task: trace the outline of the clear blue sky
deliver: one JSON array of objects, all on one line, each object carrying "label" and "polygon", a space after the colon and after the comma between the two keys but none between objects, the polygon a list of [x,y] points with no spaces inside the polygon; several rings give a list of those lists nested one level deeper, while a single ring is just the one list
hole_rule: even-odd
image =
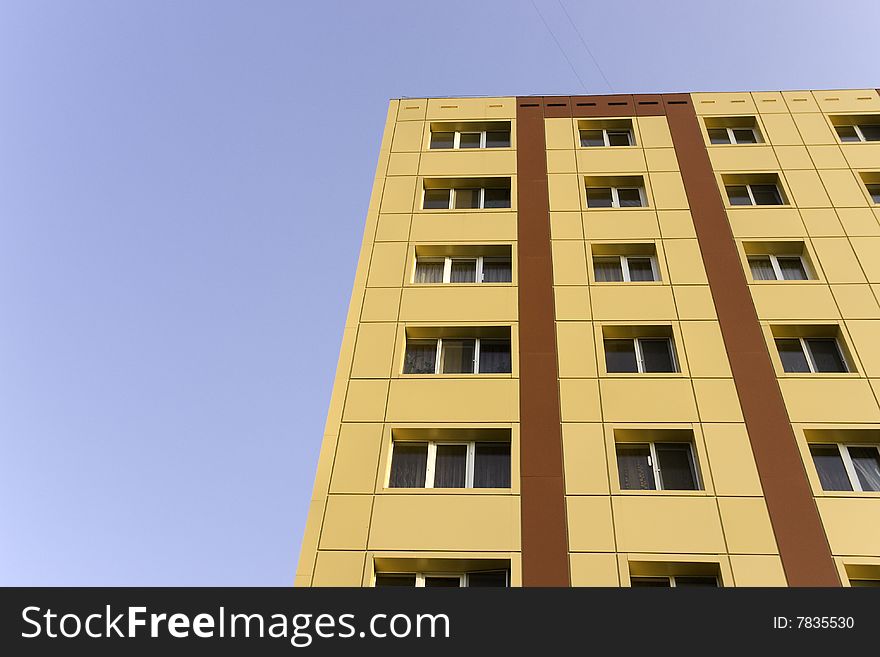
[{"label": "clear blue sky", "polygon": [[[535,0],[579,75],[575,75],[529,1],[241,2],[3,0],[0,14],[0,585],[286,585],[292,583],[388,99],[403,96],[608,93],[609,89],[556,0]],[[876,0],[852,1],[837,9],[825,2],[564,2],[616,92],[871,87],[880,85]]]}]

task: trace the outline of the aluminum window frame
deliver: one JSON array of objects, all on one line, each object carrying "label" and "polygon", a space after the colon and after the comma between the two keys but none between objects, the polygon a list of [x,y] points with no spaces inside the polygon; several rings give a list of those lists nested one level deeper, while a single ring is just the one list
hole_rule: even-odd
[{"label": "aluminum window frame", "polygon": [[425,588],[425,579],[431,577],[436,577],[452,579],[459,578],[459,588],[469,588],[469,577],[472,573],[497,572],[505,572],[505,588],[509,588],[511,579],[509,569],[498,569],[491,569],[484,571],[469,571],[458,573],[427,571],[416,572],[388,571],[379,572],[375,573],[374,582],[375,588],[375,580],[379,575],[398,576],[415,576],[415,581],[414,588]]},{"label": "aluminum window frame", "polygon": [[[637,368],[639,374],[661,374],[680,373],[680,369],[675,350],[673,338],[665,336],[641,336],[633,338],[635,350]],[[650,372],[645,370],[644,356],[640,342],[642,339],[653,340],[666,340],[671,358],[673,372]]]},{"label": "aluminum window frame", "polygon": [[[735,183],[725,184],[725,193],[727,197],[728,205],[735,208],[740,207],[778,207],[787,205],[785,196],[778,182],[772,183]],[[777,204],[757,204],[752,189],[752,185],[772,185],[775,187],[781,203]],[[726,189],[729,187],[745,187],[750,200],[749,206],[738,206],[733,204],[730,200],[730,196]]]},{"label": "aluminum window frame", "polygon": [[[593,275],[595,279],[595,263],[596,259],[606,259],[619,258],[623,279],[623,281],[597,281],[596,284],[617,283],[624,282],[629,283],[633,282],[638,283],[660,282],[660,278],[656,255],[634,255],[630,256],[622,255],[617,256],[611,255],[592,255],[593,263]],[[632,281],[629,266],[629,258],[643,259],[650,258],[653,280],[649,281]]]},{"label": "aluminum window frame", "polygon": [[[728,143],[717,144],[711,143],[711,136],[709,136],[710,146],[731,145],[745,145],[750,146],[762,144],[759,131],[754,127],[740,127],[718,126],[714,126],[710,127],[707,127],[707,136],[709,130],[717,130],[722,129],[726,130],[728,138]],[[751,142],[739,142],[736,138],[734,130],[750,130],[755,141]]]},{"label": "aluminum window frame", "polygon": [[[636,145],[633,130],[630,128],[611,129],[607,128],[578,128],[578,140],[580,148],[602,148],[625,147],[631,147]],[[603,146],[594,146],[584,145],[581,133],[590,131],[601,131],[603,138]],[[609,133],[626,133],[628,142],[626,146],[611,145]]]},{"label": "aluminum window frame", "polygon": [[634,579],[651,579],[655,580],[660,579],[668,579],[670,583],[670,588],[674,588],[677,587],[676,580],[679,577],[698,577],[708,579],[714,579],[717,587],[721,588],[720,578],[716,575],[674,575],[640,576],[632,576],[631,574],[630,579],[631,586]]},{"label": "aluminum window frame", "polygon": [[878,140],[869,140],[865,138],[862,128],[862,125],[877,125],[870,123],[859,124],[857,123],[850,124],[846,124],[834,125],[835,133],[838,137],[839,142],[845,144],[852,144],[857,142],[849,141],[845,141],[841,136],[838,130],[841,127],[849,127],[853,128],[858,139],[858,143],[871,143]]},{"label": "aluminum window frame", "polygon": [[[649,448],[649,466],[651,466],[654,477],[656,488],[652,489],[620,489],[623,491],[627,491],[631,490],[645,493],[645,490],[666,491],[673,491],[680,492],[684,490],[704,491],[704,487],[696,453],[695,445],[693,441],[680,441],[659,441],[637,442],[615,442],[615,460],[617,457],[617,450],[618,446],[642,446],[647,445]],[[669,489],[664,486],[663,481],[662,473],[657,455],[656,446],[658,442],[662,443],[677,444],[684,444],[688,445],[689,451],[690,462],[694,475],[695,485],[695,489]],[[619,476],[619,464],[618,467],[618,478]]]},{"label": "aluminum window frame", "polygon": [[[853,492],[860,492],[875,493],[880,491],[864,490],[859,479],[849,451],[849,447],[872,447],[877,450],[880,459],[880,444],[868,443],[837,443],[817,442],[808,444],[809,448],[816,446],[837,447],[853,491],[827,491],[822,487],[823,492],[836,492],[840,493]],[[819,470],[815,463],[815,459],[811,454],[811,460],[816,471],[817,476],[819,476]],[[820,488],[821,486],[821,476],[820,479]]]},{"label": "aluminum window frame", "polygon": [[[504,189],[511,193],[511,205],[506,207],[490,208],[485,208],[485,195],[486,187],[456,187],[445,188],[423,188],[421,211],[445,211],[484,210],[488,209],[501,210],[512,210],[512,187],[507,187],[491,188],[494,189]],[[447,207],[433,208],[425,208],[425,197],[427,192],[436,190],[441,189],[449,191],[449,201]],[[479,192],[478,196],[479,202],[477,207],[467,208],[456,208],[455,205],[458,190],[467,191],[475,190]]]},{"label": "aluminum window frame", "polygon": [[[587,210],[607,210],[607,207],[590,207],[589,202],[588,193],[590,189],[611,189],[612,203],[611,208],[616,209],[631,209],[635,207],[642,208],[648,207],[645,186],[609,186],[606,187],[590,186],[585,186],[585,195],[587,203]],[[638,190],[640,201],[640,206],[621,206],[619,198],[619,190],[631,190],[633,189]]]},{"label": "aluminum window frame", "polygon": [[803,255],[794,253],[790,254],[753,253],[747,254],[746,258],[749,265],[749,270],[753,280],[757,282],[765,282],[765,279],[756,279],[751,270],[751,258],[760,258],[769,257],[775,276],[775,281],[783,281],[787,282],[792,281],[797,282],[803,279],[785,279],[777,258],[798,258],[805,273],[807,278],[802,280],[815,280],[813,273],[806,260]]},{"label": "aluminum window frame", "polygon": [[[467,376],[474,375],[508,375],[513,372],[480,372],[479,368],[480,358],[480,343],[483,338],[475,337],[463,336],[465,337],[412,338],[415,340],[421,341],[436,340],[435,368],[433,373],[403,373],[404,376],[432,376],[441,375],[454,376],[463,375]],[[472,372],[444,373],[442,360],[443,354],[443,339],[448,340],[474,340],[474,366]],[[511,371],[512,367],[513,348],[511,339],[506,339],[511,348]],[[410,338],[407,338],[407,343],[404,347],[404,365],[406,358],[406,351]],[[498,338],[488,337],[487,340],[505,340],[505,338]]]},{"label": "aluminum window frame", "polygon": [[[504,256],[430,256],[419,257],[417,254],[414,259],[411,280],[411,284],[416,285],[442,285],[446,284],[457,285],[474,285],[478,284],[501,285],[509,285],[513,282],[485,282],[483,274],[483,267],[485,259],[496,260],[503,260],[507,262],[511,265],[511,280],[512,278],[512,257]],[[473,283],[463,282],[451,282],[451,270],[453,260],[476,260],[475,280]],[[420,283],[416,282],[416,276],[419,263],[438,263],[442,261],[444,264],[444,268],[442,280],[437,283]]]},{"label": "aluminum window frame", "polygon": [[[429,139],[429,150],[477,150],[501,148],[511,148],[511,146],[501,147],[487,147],[487,132],[506,132],[502,130],[441,130],[437,132],[453,132],[453,145],[452,149],[435,148],[431,145],[434,139]],[[462,134],[480,134],[480,145],[476,148],[461,148],[460,144]],[[508,135],[508,141],[511,142],[512,128],[506,131]],[[433,129],[431,133],[433,136]]]},{"label": "aluminum window frame", "polygon": [[[832,336],[815,336],[819,339],[833,340],[841,360],[844,366],[844,372],[821,372],[816,369],[814,358],[807,342],[810,337],[786,337],[774,338],[774,346],[776,339],[790,340],[795,338],[799,341],[801,349],[805,357],[809,370],[809,374],[818,374],[822,375],[831,374],[840,374],[851,373],[850,365],[841,346],[839,338]],[[807,373],[799,372],[784,372],[787,374],[797,375]],[[779,350],[777,345],[777,354],[778,356]]]},{"label": "aluminum window frame", "polygon": [[[398,441],[392,440],[384,484],[384,489],[395,490],[419,490],[424,489],[441,490],[453,490],[474,489],[473,485],[475,461],[475,448],[478,441],[428,440],[402,440]],[[393,462],[395,444],[427,444],[425,483],[423,487],[390,487]],[[464,488],[435,488],[434,483],[436,464],[437,446],[466,446],[465,483]],[[479,489],[480,490],[494,490],[493,488]]]}]

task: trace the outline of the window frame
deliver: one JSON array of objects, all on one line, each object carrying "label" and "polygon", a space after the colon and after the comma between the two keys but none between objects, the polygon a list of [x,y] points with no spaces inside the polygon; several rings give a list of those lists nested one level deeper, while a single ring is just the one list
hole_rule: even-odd
[{"label": "window frame", "polygon": [[[788,205],[785,197],[778,181],[771,183],[724,183],[726,197],[728,206],[732,208],[753,207],[782,207]],[[752,189],[752,185],[774,185],[781,202],[778,204],[757,204]],[[735,205],[730,200],[730,195],[727,189],[729,187],[745,187],[751,203],[747,205]]]},{"label": "window frame", "polygon": [[818,477],[820,489],[825,493],[850,493],[854,492],[869,493],[880,493],[880,491],[864,491],[849,452],[849,447],[873,447],[878,453],[878,458],[880,458],[880,444],[872,443],[847,443],[841,442],[837,443],[827,442],[812,442],[808,444],[808,450],[814,446],[824,446],[828,447],[833,446],[837,447],[852,488],[852,491],[843,491],[825,490],[822,486],[818,468],[815,463],[815,459],[810,450],[811,461]]},{"label": "window frame", "polygon": [[[596,259],[606,259],[619,258],[623,277],[623,281],[595,281],[596,284],[609,284],[630,283],[634,282],[639,284],[656,282],[660,282],[660,276],[656,256],[654,255],[621,255],[617,256],[613,255],[602,255],[592,254],[593,266],[593,276],[595,280],[595,263]],[[653,280],[649,281],[632,281],[629,266],[629,258],[643,259],[650,258]]]},{"label": "window frame", "polygon": [[[506,132],[502,130],[440,130],[436,132],[453,132],[453,145],[452,149],[435,148],[431,145],[433,141],[433,130],[431,131],[431,137],[429,137],[429,150],[475,150],[511,148],[512,142],[512,128],[507,131],[509,145],[505,147],[487,147],[487,132]],[[480,134],[480,145],[476,148],[460,148],[461,134]]]},{"label": "window frame", "polygon": [[[846,124],[833,125],[835,133],[838,138],[839,143],[845,144],[864,143],[871,143],[878,140],[870,140],[866,139],[862,130],[862,125],[875,125],[877,124],[867,123],[862,124],[856,123]],[[857,141],[845,141],[841,136],[838,130],[841,127],[848,127],[853,128],[858,139]]]},{"label": "window frame", "polygon": [[[477,285],[481,284],[498,285],[510,285],[512,281],[513,270],[512,265],[512,257],[504,256],[429,256],[419,257],[417,254],[414,260],[411,281],[411,285],[424,285],[428,286],[452,284],[453,285]],[[511,282],[486,282],[483,278],[483,266],[485,257],[491,260],[505,260],[511,265]],[[428,263],[432,262],[437,263],[442,260],[444,263],[444,267],[442,280],[437,283],[419,283],[415,281],[418,268],[419,262]],[[453,260],[476,260],[475,281],[471,283],[467,282],[451,282],[451,276],[452,264]]]},{"label": "window frame", "polygon": [[[880,205],[880,182],[864,182],[865,188],[872,205]],[[872,187],[878,189],[877,194],[878,198],[875,200],[875,192],[872,191]]]},{"label": "window frame", "polygon": [[[462,337],[449,336],[445,338],[441,337],[433,338],[412,338],[420,341],[437,340],[434,373],[411,373],[401,372],[405,376],[432,376],[443,375],[447,376],[494,375],[508,376],[512,374],[513,366],[513,350],[512,339],[508,338],[503,338],[487,337],[486,340],[506,340],[510,346],[511,358],[511,372],[479,372],[480,354],[480,343],[483,338],[466,336]],[[442,371],[443,339],[450,340],[474,340],[474,368],[472,372],[468,372],[446,373]],[[405,369],[406,351],[408,344],[410,338],[407,338],[404,348],[404,367]]]},{"label": "window frame", "polygon": [[[750,127],[711,126],[707,126],[706,128],[710,146],[733,145],[742,145],[751,146],[762,144],[758,130],[754,126]],[[713,143],[709,130],[719,130],[721,129],[726,130],[728,138],[728,143]],[[740,143],[736,138],[734,130],[750,130],[755,141],[751,142],[744,142]]]},{"label": "window frame", "polygon": [[[649,449],[649,457],[656,488],[652,489],[629,489],[620,488],[621,492],[626,493],[630,491],[641,493],[645,493],[649,491],[663,491],[679,493],[688,491],[695,492],[705,490],[696,453],[696,447],[694,441],[684,441],[680,440],[656,441],[642,442],[615,441],[615,461],[617,461],[617,450],[619,446],[640,446],[647,445]],[[670,489],[665,487],[656,449],[656,443],[683,444],[688,445],[690,462],[694,475],[695,489]],[[618,485],[619,487],[620,468],[618,463],[616,463],[618,471]]]},{"label": "window frame", "polygon": [[[806,259],[802,254],[794,253],[790,254],[782,253],[778,254],[764,253],[752,253],[746,255],[747,264],[749,265],[749,271],[753,281],[758,282],[801,282],[815,279]],[[807,277],[806,279],[785,279],[778,261],[779,257],[784,258],[798,258]],[[774,281],[755,278],[751,268],[751,258],[762,258],[764,257],[769,258],[776,277]]]},{"label": "window frame", "polygon": [[632,581],[639,579],[668,579],[670,583],[670,588],[677,588],[676,579],[679,577],[698,577],[708,579],[714,579],[717,587],[722,588],[719,575],[655,575],[647,576],[643,575],[635,576],[630,575],[630,585],[632,588]]},{"label": "window frame", "polygon": [[400,575],[408,576],[415,575],[415,581],[414,588],[425,588],[425,579],[431,577],[439,577],[451,579],[459,578],[459,588],[469,588],[469,575],[472,573],[497,572],[505,572],[505,588],[509,588],[511,584],[510,570],[498,569],[490,569],[485,571],[469,571],[458,573],[427,571],[414,572],[390,571],[376,572],[373,583],[375,588],[375,580],[381,575],[387,575],[391,576]]},{"label": "window frame", "polygon": [[[383,488],[392,491],[433,490],[442,491],[448,491],[467,490],[472,492],[477,491],[491,491],[504,490],[509,491],[513,489],[513,446],[512,439],[504,441],[498,440],[475,440],[467,441],[445,440],[391,440],[391,445]],[[501,443],[507,445],[511,459],[510,464],[511,471],[510,486],[506,487],[485,487],[475,488],[473,484],[474,480],[476,447],[477,443]],[[394,455],[394,449],[396,444],[427,444],[425,479],[424,487],[390,487]],[[466,446],[465,483],[464,488],[438,488],[434,486],[437,450],[437,446]]]},{"label": "window frame", "polygon": [[[632,128],[621,128],[617,129],[613,128],[578,128],[578,142],[580,148],[606,148],[629,147],[636,146],[635,142],[634,133]],[[590,131],[601,131],[603,138],[603,146],[594,146],[584,145],[581,133]],[[609,133],[627,133],[628,144],[625,146],[612,145],[610,142]]]},{"label": "window frame", "polygon": [[[635,354],[636,358],[637,372],[608,372],[606,363],[606,374],[611,376],[622,375],[649,374],[662,374],[666,375],[673,374],[680,374],[681,372],[677,356],[673,337],[667,336],[655,336],[645,335],[632,338],[603,337],[603,353],[605,340],[632,340],[634,344]],[[644,358],[640,342],[641,339],[652,340],[666,340],[669,349],[673,371],[669,372],[654,372],[645,370]]]},{"label": "window frame", "polygon": [[[629,209],[642,208],[648,207],[647,201],[647,197],[644,185],[640,186],[616,186],[610,185],[606,187],[592,186],[585,186],[585,199],[587,203],[587,210]],[[590,189],[610,189],[612,198],[612,204],[610,208],[606,207],[590,207],[588,193]],[[619,189],[628,190],[635,189],[639,191],[640,206],[621,206],[619,199]]]},{"label": "window frame", "polygon": [[[484,186],[479,187],[446,187],[429,188],[423,187],[421,211],[455,211],[457,212],[471,210],[512,210],[512,187],[499,187],[490,189],[504,189],[508,191],[510,195],[510,204],[506,207],[499,207],[485,208],[485,192],[487,188]],[[441,189],[449,192],[449,202],[447,207],[433,208],[425,208],[425,196],[428,191],[438,190]],[[478,191],[479,203],[477,207],[467,208],[456,208],[455,205],[458,190]]]},{"label": "window frame", "polygon": [[[839,338],[835,336],[810,336],[780,337],[774,336],[774,345],[781,364],[782,368],[784,374],[797,376],[807,374],[817,374],[821,375],[838,374],[848,374],[853,373],[850,364],[842,347]],[[807,340],[812,338],[828,340],[833,340],[841,360],[845,368],[843,372],[837,372],[817,371],[812,353],[808,345]],[[810,371],[808,373],[804,372],[786,372],[782,360],[776,340],[794,340],[798,340]]]}]

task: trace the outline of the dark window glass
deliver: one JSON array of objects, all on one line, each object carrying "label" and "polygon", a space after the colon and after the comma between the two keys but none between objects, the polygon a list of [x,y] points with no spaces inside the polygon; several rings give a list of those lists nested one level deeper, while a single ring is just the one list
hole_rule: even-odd
[{"label": "dark window glass", "polygon": [[863,491],[880,491],[880,452],[876,446],[849,446],[848,448],[850,457]]},{"label": "dark window glass", "polygon": [[806,373],[810,372],[808,362],[798,339],[778,338],[775,341],[778,352],[785,372],[792,373]]},{"label": "dark window glass", "polygon": [[510,188],[488,188],[484,190],[484,208],[511,208],[511,192]]},{"label": "dark window glass", "polygon": [[677,371],[675,367],[671,349],[671,343],[669,339],[665,338],[639,338],[639,342],[641,349],[645,372],[673,372]]},{"label": "dark window glass", "polygon": [[861,141],[854,126],[848,125],[844,125],[840,126],[836,126],[836,131],[842,142],[857,142]]},{"label": "dark window glass", "polygon": [[450,282],[455,283],[472,283],[476,282],[476,259],[453,259],[451,264],[450,277]]},{"label": "dark window glass", "polygon": [[627,146],[631,145],[630,133],[627,131],[609,131],[608,136],[609,146]]},{"label": "dark window glass", "polygon": [[443,283],[444,261],[440,260],[426,260],[420,259],[417,261],[414,279],[414,283],[418,284]]},{"label": "dark window glass", "polygon": [[472,572],[467,574],[467,585],[469,588],[480,587],[507,587],[508,575],[507,571],[487,571],[485,572]]},{"label": "dark window glass", "polygon": [[428,447],[427,443],[394,442],[389,483],[389,488],[424,488],[427,462],[427,453]]},{"label": "dark window glass", "polygon": [[708,128],[708,132],[711,144],[731,144],[730,139],[726,128]]},{"label": "dark window glass", "polygon": [[404,374],[434,374],[436,370],[436,360],[437,344],[436,340],[407,340],[404,368]]},{"label": "dark window glass", "polygon": [[880,204],[880,184],[867,184],[866,186],[869,193],[871,197],[873,202]]},{"label": "dark window glass", "polygon": [[852,486],[837,445],[811,445],[810,450],[823,490],[830,491],[852,491]]},{"label": "dark window glass", "polygon": [[866,141],[880,141],[880,125],[874,124],[861,124],[860,128],[864,137]]},{"label": "dark window glass", "polygon": [[755,200],[755,204],[760,206],[767,205],[782,205],[783,203],[778,187],[774,184],[752,184],[751,189]]},{"label": "dark window glass", "polygon": [[648,281],[655,281],[651,258],[629,257],[627,261],[631,281],[635,282]]},{"label": "dark window glass", "polygon": [[468,148],[480,148],[481,142],[481,133],[462,133],[460,136],[459,147],[463,149]]},{"label": "dark window glass", "polygon": [[475,339],[444,339],[442,342],[442,373],[474,373]]},{"label": "dark window glass", "polygon": [[580,130],[580,139],[582,147],[601,147],[605,145],[603,130]]},{"label": "dark window glass", "polygon": [[484,258],[482,271],[483,275],[483,282],[488,283],[509,283],[512,279],[512,273],[511,260],[508,258]]},{"label": "dark window glass", "polygon": [[430,147],[433,149],[450,149],[454,148],[454,132],[431,132],[431,140]]},{"label": "dark window glass", "polygon": [[749,256],[748,260],[751,272],[754,280],[776,280],[776,274],[769,256]]},{"label": "dark window glass", "polygon": [[880,587],[880,579],[870,580],[872,579],[850,579],[850,587]]},{"label": "dark window glass", "polygon": [[478,209],[480,206],[480,189],[468,189],[464,188],[460,189],[455,189],[455,209]]},{"label": "dark window glass", "polygon": [[616,256],[610,257],[593,257],[595,278],[597,282],[620,282],[624,280],[623,273],[621,266],[620,258]]},{"label": "dark window glass", "polygon": [[448,576],[425,576],[425,587],[435,587],[458,588],[461,586],[459,576],[450,577]]},{"label": "dark window glass", "polygon": [[450,189],[425,189],[423,209],[449,209]]},{"label": "dark window glass", "polygon": [[784,280],[807,280],[808,278],[802,259],[796,256],[792,257],[781,256],[776,258]]},{"label": "dark window glass", "polygon": [[755,132],[749,128],[734,128],[732,131],[737,144],[752,144],[757,143]]},{"label": "dark window glass", "polygon": [[604,346],[606,365],[606,371],[610,373],[633,373],[638,372],[638,368],[634,343],[632,339],[604,339]]},{"label": "dark window glass", "polygon": [[752,205],[752,202],[745,185],[726,185],[725,187],[728,197],[730,205],[737,206]]},{"label": "dark window glass", "polygon": [[509,339],[481,339],[480,344],[479,373],[511,373],[511,351]]},{"label": "dark window glass", "polygon": [[589,208],[608,208],[613,207],[613,204],[611,188],[588,187],[586,191],[587,199],[587,204]]},{"label": "dark window glass", "polygon": [[718,583],[717,578],[712,576],[675,576],[675,581],[676,587],[709,587],[718,588]]},{"label": "dark window glass", "polygon": [[485,442],[477,441],[475,445],[473,488],[510,488],[511,478],[510,470],[511,465],[510,442]]},{"label": "dark window glass", "polygon": [[653,490],[657,488],[651,463],[650,449],[648,444],[639,444],[619,443],[616,447],[620,488],[624,490]]},{"label": "dark window glass", "polygon": [[510,147],[510,131],[487,131],[486,136],[486,148],[501,148]]},{"label": "dark window glass", "polygon": [[441,445],[436,445],[436,455],[434,473],[434,488],[464,488],[466,484],[467,450],[467,445]]},{"label": "dark window glass", "polygon": [[416,578],[415,574],[376,574],[376,587],[396,586],[397,587],[415,587]]},{"label": "dark window glass", "polygon": [[620,207],[642,207],[642,201],[640,191],[638,188],[618,188],[618,199]]},{"label": "dark window glass", "polygon": [[815,368],[817,372],[846,372],[847,368],[839,350],[836,339],[832,338],[806,338],[805,341],[809,349]]},{"label": "dark window glass", "polygon": [[697,479],[691,447],[688,443],[669,443],[657,442],[655,446],[662,483],[662,489],[667,490],[698,490]]},{"label": "dark window glass", "polygon": [[632,587],[657,587],[670,588],[671,584],[668,577],[631,577],[630,582]]}]

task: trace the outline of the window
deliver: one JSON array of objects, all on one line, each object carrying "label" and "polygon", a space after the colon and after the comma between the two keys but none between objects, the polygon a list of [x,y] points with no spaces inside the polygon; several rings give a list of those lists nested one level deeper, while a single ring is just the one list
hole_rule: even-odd
[{"label": "window", "polygon": [[426,180],[423,199],[423,209],[442,209],[446,210],[507,208],[511,208],[511,191],[509,178],[499,178],[497,179],[465,179],[461,180],[433,181]]},{"label": "window", "polygon": [[880,183],[866,183],[866,187],[868,192],[871,197],[873,203],[880,204]]},{"label": "window", "polygon": [[745,184],[741,185],[726,185],[725,187],[730,205],[740,206],[784,205],[783,199],[778,187],[776,184]]},{"label": "window", "polygon": [[581,147],[603,147],[630,146],[634,145],[632,133],[631,129],[580,129],[579,134]]},{"label": "window", "polygon": [[511,350],[509,338],[481,337],[443,337],[441,338],[407,338],[404,362],[404,374],[466,374],[511,373]]},{"label": "window", "polygon": [[604,341],[606,368],[607,373],[666,373],[678,371],[677,365],[671,338],[663,337],[611,338],[605,336]]},{"label": "window", "polygon": [[810,452],[824,491],[839,491],[880,492],[880,446],[868,444],[852,444],[835,443],[831,444],[810,444]]},{"label": "window", "polygon": [[[510,441],[497,442],[493,441],[427,441],[423,442],[401,441],[395,439],[392,444],[392,457],[387,488],[510,488],[511,478],[511,464]],[[451,438],[455,437],[454,430],[447,432]]]},{"label": "window", "polygon": [[616,449],[620,489],[625,490],[701,490],[691,443],[687,442],[664,442],[658,441],[643,443],[617,442]]},{"label": "window", "polygon": [[739,117],[705,117],[704,120],[710,144],[715,145],[738,145],[763,143],[755,116],[741,116]]},{"label": "window", "polygon": [[880,141],[880,115],[850,115],[848,116],[832,116],[831,120],[840,141],[844,143],[856,143],[863,142]]},{"label": "window", "polygon": [[785,373],[843,373],[848,372],[847,364],[837,339],[833,337],[776,337],[775,342]]},{"label": "window", "polygon": [[644,190],[640,187],[587,187],[586,191],[587,197],[587,204],[589,208],[612,208],[635,207],[644,207],[647,205],[644,198]]},{"label": "window", "polygon": [[511,133],[510,122],[486,122],[482,123],[431,123],[430,149],[470,149],[509,148],[511,144]]},{"label": "window", "polygon": [[803,259],[800,255],[751,255],[747,257],[753,280],[808,280],[810,277]]},{"label": "window", "polygon": [[454,256],[438,257],[426,256],[422,257],[417,255],[416,260],[413,282],[417,284],[466,283],[510,283],[512,274],[510,256],[490,256],[458,257]]},{"label": "window", "polygon": [[509,570],[488,570],[484,571],[473,571],[461,573],[428,573],[424,572],[408,573],[376,573],[375,586],[380,587],[390,586],[407,587],[440,587],[455,588],[488,587],[509,587]]},{"label": "window", "polygon": [[714,576],[681,576],[657,576],[653,577],[643,576],[630,577],[631,587],[719,587],[718,578]]},{"label": "window", "polygon": [[629,256],[601,256],[593,254],[593,261],[594,273],[596,282],[646,282],[659,280],[659,274],[657,268],[656,259],[652,256],[633,255]]}]

